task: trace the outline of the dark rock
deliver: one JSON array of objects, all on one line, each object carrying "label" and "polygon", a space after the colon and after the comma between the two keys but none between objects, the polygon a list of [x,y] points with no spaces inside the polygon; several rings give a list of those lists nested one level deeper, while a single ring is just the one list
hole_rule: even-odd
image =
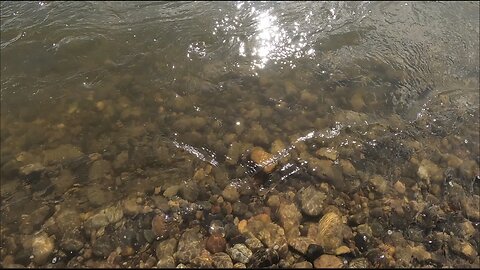
[{"label": "dark rock", "polygon": [[315,244],[310,244],[305,255],[305,257],[308,261],[313,263],[316,259],[324,253],[324,252],[323,248],[319,245]]},{"label": "dark rock", "polygon": [[96,240],[92,247],[93,254],[94,254],[99,257],[106,258],[110,255],[111,252],[115,249],[114,244],[111,238],[112,237],[108,235],[104,235],[102,236]]},{"label": "dark rock", "polygon": [[215,234],[210,236],[209,236],[206,241],[206,249],[213,254],[225,251],[226,246],[226,242],[225,238],[220,235]]}]

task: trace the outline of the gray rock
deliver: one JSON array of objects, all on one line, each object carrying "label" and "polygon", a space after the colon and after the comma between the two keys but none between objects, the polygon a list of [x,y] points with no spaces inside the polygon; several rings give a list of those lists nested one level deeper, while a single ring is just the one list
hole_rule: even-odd
[{"label": "gray rock", "polygon": [[235,244],[233,247],[227,250],[228,253],[231,257],[233,261],[240,262],[245,264],[248,263],[253,254],[251,250],[247,248],[244,244]]},{"label": "gray rock", "polygon": [[223,252],[219,252],[212,255],[213,265],[216,268],[232,268],[233,266],[232,260],[231,259],[229,255]]},{"label": "gray rock", "polygon": [[96,256],[104,258],[107,258],[114,249],[115,247],[110,235],[104,235],[102,236],[96,240],[92,247],[92,251]]},{"label": "gray rock", "polygon": [[159,259],[165,256],[173,256],[175,251],[177,247],[178,241],[174,238],[170,238],[170,239],[159,242],[159,243],[156,248],[156,254],[158,259]]},{"label": "gray rock", "polygon": [[178,249],[174,256],[177,262],[184,263],[190,263],[195,257],[199,256],[204,246],[204,240],[202,235],[199,231],[199,227],[196,227],[185,230],[185,231],[180,238],[178,244]]},{"label": "gray rock", "polygon": [[308,215],[312,216],[316,216],[320,215],[324,207],[324,203],[326,198],[327,198],[326,194],[322,192],[317,190],[314,186],[310,186],[304,190],[299,194],[299,198],[300,204],[302,211]]}]

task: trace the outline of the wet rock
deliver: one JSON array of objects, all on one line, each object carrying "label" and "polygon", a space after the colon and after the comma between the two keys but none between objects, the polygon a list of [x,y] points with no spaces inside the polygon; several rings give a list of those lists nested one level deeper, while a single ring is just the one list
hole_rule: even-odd
[{"label": "wet rock", "polygon": [[312,216],[316,216],[320,215],[323,210],[324,206],[325,199],[327,198],[326,194],[317,190],[314,186],[310,186],[300,192],[299,197],[300,204],[302,211],[308,215]]},{"label": "wet rock", "polygon": [[133,216],[138,214],[140,212],[141,208],[137,203],[136,200],[136,198],[130,198],[126,200],[125,200],[123,204],[123,211],[125,215]]},{"label": "wet rock", "polygon": [[166,268],[176,268],[176,264],[174,259],[173,256],[166,256],[159,258],[157,264],[157,268],[161,268],[159,269]]},{"label": "wet rock", "polygon": [[452,251],[457,254],[465,258],[470,260],[474,260],[478,255],[477,251],[469,242],[463,241],[453,238],[450,242],[450,246]]},{"label": "wet rock", "polygon": [[218,235],[225,236],[226,234],[226,229],[222,221],[220,220],[213,220],[210,222],[209,229],[208,227],[210,235]]},{"label": "wet rock", "polygon": [[340,162],[340,164],[343,174],[349,176],[356,176],[357,174],[356,170],[352,163],[348,160],[341,159]]},{"label": "wet rock", "polygon": [[337,257],[332,255],[324,254],[315,260],[313,264],[315,268],[341,268],[343,267],[343,263],[342,260]]},{"label": "wet rock", "polygon": [[404,184],[400,181],[396,181],[394,185],[394,188],[398,193],[403,194],[405,193],[406,189]]},{"label": "wet rock", "polygon": [[121,153],[116,156],[114,161],[113,162],[113,169],[114,167],[117,171],[118,170],[124,167],[126,163],[127,163],[129,158],[128,153],[127,151],[122,151]]},{"label": "wet rock", "polygon": [[369,179],[369,181],[378,193],[385,194],[386,190],[387,192],[388,185],[387,181],[381,176],[379,175],[375,175]]},{"label": "wet rock", "polygon": [[464,237],[463,238],[468,240],[470,238],[475,234],[476,230],[472,223],[468,220],[465,220],[465,221],[459,224],[459,230],[460,236]]},{"label": "wet rock", "polygon": [[89,179],[93,181],[96,180],[103,179],[112,175],[112,168],[110,162],[102,159],[103,160],[98,160],[93,163],[90,168],[89,173]]},{"label": "wet rock", "polygon": [[308,268],[306,269],[312,268],[313,268],[313,267],[312,263],[311,263],[307,261],[302,261],[304,262],[299,262],[292,265],[292,268],[299,268],[303,269]]},{"label": "wet rock", "polygon": [[343,255],[349,253],[350,253],[350,249],[346,246],[342,246],[338,247],[335,251],[335,255]]},{"label": "wet rock", "polygon": [[265,151],[263,148],[259,147],[254,147],[251,152],[250,156],[251,160],[255,162],[258,165],[262,167],[264,172],[266,173],[270,173],[275,169],[276,165],[276,160],[275,160],[273,155]]},{"label": "wet rock", "polygon": [[144,230],[143,233],[143,235],[145,239],[148,243],[152,243],[154,241],[156,237],[155,233],[151,230]]},{"label": "wet rock", "polygon": [[235,263],[233,266],[233,268],[241,268],[242,269],[246,268],[246,265],[243,263],[237,262],[239,263]]},{"label": "wet rock", "polygon": [[278,254],[274,249],[266,248],[268,249],[262,248],[261,248],[254,253],[248,264],[249,269],[250,268],[261,268],[274,265],[278,263],[280,259]]},{"label": "wet rock", "polygon": [[223,252],[219,252],[212,255],[213,265],[216,268],[233,268],[233,264],[231,259],[229,255]]},{"label": "wet rock", "polygon": [[44,164],[47,164],[45,165],[66,161],[72,160],[80,157],[84,154],[79,150],[79,148],[74,146],[70,144],[63,144],[65,145],[61,145],[54,149],[46,150],[44,152]]},{"label": "wet rock", "polygon": [[213,260],[210,253],[207,250],[203,249],[198,256],[193,259],[191,263],[193,264],[191,265],[201,268],[211,268],[213,265]]},{"label": "wet rock", "polygon": [[51,255],[53,251],[54,247],[54,243],[53,239],[46,234],[44,233],[34,237],[32,243],[32,250],[33,260],[37,265],[41,265],[45,264]]},{"label": "wet rock", "polygon": [[343,237],[342,233],[343,229],[343,224],[340,216],[333,212],[329,212],[323,216],[320,220],[318,224],[317,230],[316,241],[326,252],[330,252],[332,255],[336,249],[342,244]]},{"label": "wet rock", "polygon": [[278,212],[280,221],[280,223],[284,229],[287,238],[294,238],[300,235],[299,227],[302,216],[300,212],[294,203],[288,204],[281,204]]},{"label": "wet rock", "polygon": [[371,267],[367,259],[365,258],[358,258],[351,260],[348,265],[349,268],[367,268]]},{"label": "wet rock", "polygon": [[170,238],[170,239],[159,242],[157,246],[156,247],[156,255],[159,260],[164,257],[169,257],[173,256],[175,251],[177,247],[178,241],[174,238]]},{"label": "wet rock", "polygon": [[315,175],[322,179],[326,180],[336,188],[340,190],[344,190],[346,188],[344,179],[343,174],[340,168],[334,164],[331,160],[321,160],[302,153],[300,157],[308,162],[307,166],[310,172]]},{"label": "wet rock", "polygon": [[93,254],[99,257],[103,258],[107,258],[114,249],[115,249],[114,244],[112,240],[110,235],[104,235],[97,239],[96,240],[94,244],[93,243],[92,250]]},{"label": "wet rock", "polygon": [[[70,209],[62,209],[60,210],[54,214],[53,219],[54,217],[54,223],[62,233],[72,231],[81,226],[82,222],[80,215],[76,210]],[[50,218],[47,222],[51,220]]]},{"label": "wet rock", "polygon": [[425,262],[432,259],[432,255],[427,251],[423,245],[420,245],[412,247],[411,248],[412,257],[421,262]]},{"label": "wet rock", "polygon": [[21,175],[26,176],[30,176],[33,174],[40,174],[43,170],[44,172],[45,168],[42,164],[38,163],[34,163],[30,164],[20,167],[19,172]]},{"label": "wet rock", "polygon": [[315,261],[318,257],[322,255],[324,252],[323,248],[319,245],[315,244],[309,244],[305,253],[305,256],[307,260],[311,262]]},{"label": "wet rock", "polygon": [[71,254],[75,254],[79,252],[84,246],[85,239],[84,238],[80,231],[81,230],[76,229],[73,231],[71,231],[65,234],[64,235],[60,243],[60,247],[65,251],[70,253]]},{"label": "wet rock", "polygon": [[166,189],[163,194],[166,198],[171,198],[176,195],[177,195],[178,192],[181,188],[181,186],[177,185],[173,185],[175,186],[171,186]]},{"label": "wet rock", "polygon": [[233,210],[233,214],[238,217],[241,217],[245,215],[248,210],[248,205],[244,204],[246,203],[238,202],[234,202],[232,206]]},{"label": "wet rock", "polygon": [[460,199],[463,209],[467,217],[475,221],[480,221],[480,196],[476,195],[472,195],[474,196],[466,196]]},{"label": "wet rock", "polygon": [[51,181],[54,186],[55,190],[54,192],[56,196],[63,196],[66,191],[73,186],[74,182],[74,179],[69,169],[63,169],[60,173],[58,177],[51,179]]},{"label": "wet rock", "polygon": [[225,251],[226,247],[226,242],[225,238],[220,235],[215,234],[208,237],[206,241],[206,249],[213,254]]},{"label": "wet rock", "polygon": [[257,238],[255,236],[251,235],[245,241],[245,243],[250,250],[255,251],[259,249],[264,247],[263,243]]},{"label": "wet rock", "polygon": [[314,153],[319,157],[320,157],[328,159],[334,161],[336,160],[338,156],[338,152],[335,149],[331,148],[320,148]]},{"label": "wet rock", "polygon": [[181,197],[188,201],[193,202],[195,202],[197,199],[199,195],[199,192],[200,188],[197,183],[191,182],[193,183],[189,183],[182,186],[180,190]]},{"label": "wet rock", "polygon": [[199,256],[204,246],[204,242],[202,235],[199,231],[199,227],[190,228],[185,230],[179,240],[178,244],[178,248],[174,256],[177,262],[184,263],[190,263],[195,257]]},{"label": "wet rock", "polygon": [[443,172],[440,167],[439,167],[434,163],[427,159],[423,159],[421,162],[417,171],[417,175],[422,179],[427,181],[431,181],[439,183],[443,180]]},{"label": "wet rock", "polygon": [[230,185],[226,186],[222,193],[222,195],[227,201],[234,202],[238,201],[240,196],[239,192],[238,192],[236,187],[233,185]]},{"label": "wet rock", "polygon": [[245,264],[248,263],[253,254],[252,255],[252,251],[247,248],[244,244],[235,244],[232,248],[228,249],[227,248],[227,253],[231,256],[232,260],[236,262],[240,262]]},{"label": "wet rock", "polygon": [[151,226],[153,233],[160,238],[164,238],[168,237],[170,227],[167,221],[167,219],[166,215],[162,213],[162,214],[157,215],[152,219]]},{"label": "wet rock", "polygon": [[283,228],[274,223],[272,223],[268,215],[264,214],[260,214],[253,217],[248,221],[247,226],[247,230],[253,234],[257,238],[268,247],[276,250],[281,257],[285,256],[288,251],[288,246]]},{"label": "wet rock", "polygon": [[106,191],[102,189],[99,185],[89,186],[85,191],[85,194],[88,200],[93,206],[98,207],[103,206],[107,204],[113,200],[113,193],[110,191]]},{"label": "wet rock", "polygon": [[267,202],[267,205],[270,207],[274,208],[278,208],[280,205],[280,199],[278,195],[274,195],[270,196]]}]

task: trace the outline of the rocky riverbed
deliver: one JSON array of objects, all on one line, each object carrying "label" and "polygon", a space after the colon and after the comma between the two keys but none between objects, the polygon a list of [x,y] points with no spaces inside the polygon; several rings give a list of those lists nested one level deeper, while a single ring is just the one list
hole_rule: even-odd
[{"label": "rocky riverbed", "polygon": [[478,3],[396,2],[86,2],[5,2],[1,4],[0,209],[0,265],[4,268],[248,268],[480,268],[480,176]]},{"label": "rocky riverbed", "polygon": [[[279,86],[296,102],[303,103],[308,109],[276,124],[286,104],[268,104],[256,107],[247,101],[228,107],[218,105],[209,109],[243,111],[239,120],[203,117],[192,112],[193,100],[202,96],[173,96],[153,94],[148,106],[159,106],[155,119],[124,94],[109,100],[92,96],[83,103],[70,107],[66,113],[75,114],[70,120],[51,124],[41,117],[32,122],[17,122],[2,116],[2,202],[2,237],[1,254],[3,267],[124,267],[157,268],[208,267],[222,268],[281,267],[305,268],[346,267],[479,267],[480,211],[478,153],[478,143],[461,140],[454,130],[437,130],[431,116],[441,114],[445,106],[458,115],[465,113],[452,97],[444,97],[441,101],[450,103],[436,107],[413,122],[407,122],[394,113],[384,119],[374,119],[367,112],[353,111],[359,106],[355,100],[351,107],[329,112],[327,108],[310,102],[309,92],[296,90],[294,83],[278,86],[261,79],[250,84],[263,91]],[[157,131],[165,126],[185,137],[165,137]],[[313,127],[311,131],[286,136],[286,131],[300,127]],[[108,124],[105,130],[97,130],[100,123]],[[89,138],[78,138],[78,134],[93,134]],[[478,110],[468,112],[478,120]],[[44,144],[31,144],[32,137]],[[220,127],[233,124],[232,131]],[[208,147],[215,149],[216,156],[207,151]],[[91,127],[86,125],[85,120],[96,124]],[[270,118],[268,125],[258,124]]]}]

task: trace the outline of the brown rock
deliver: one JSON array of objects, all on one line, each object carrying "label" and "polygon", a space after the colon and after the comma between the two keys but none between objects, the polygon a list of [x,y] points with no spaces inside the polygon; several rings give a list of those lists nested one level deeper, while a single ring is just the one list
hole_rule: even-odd
[{"label": "brown rock", "polygon": [[163,238],[167,237],[169,232],[169,226],[166,220],[166,216],[162,214],[158,215],[156,215],[152,220],[152,229],[156,236]]},{"label": "brown rock", "polygon": [[343,267],[343,263],[342,260],[337,257],[332,255],[325,254],[323,255],[322,255],[314,261],[314,267],[317,268],[341,268]]},{"label": "brown rock", "polygon": [[316,238],[317,243],[322,246],[325,252],[329,252],[333,253],[337,248],[341,246],[343,237],[342,235],[343,229],[342,231],[343,224],[340,216],[333,212],[329,212],[322,217],[318,224],[318,228]]},{"label": "brown rock", "polygon": [[206,249],[213,254],[225,251],[226,247],[226,242],[225,238],[220,235],[212,235],[206,239]]},{"label": "brown rock", "polygon": [[262,167],[263,167],[263,171],[266,173],[271,173],[274,169],[276,165],[276,162],[273,155],[265,151],[263,148],[259,147],[254,147],[252,150],[250,157],[252,161],[253,161],[258,165]]}]

